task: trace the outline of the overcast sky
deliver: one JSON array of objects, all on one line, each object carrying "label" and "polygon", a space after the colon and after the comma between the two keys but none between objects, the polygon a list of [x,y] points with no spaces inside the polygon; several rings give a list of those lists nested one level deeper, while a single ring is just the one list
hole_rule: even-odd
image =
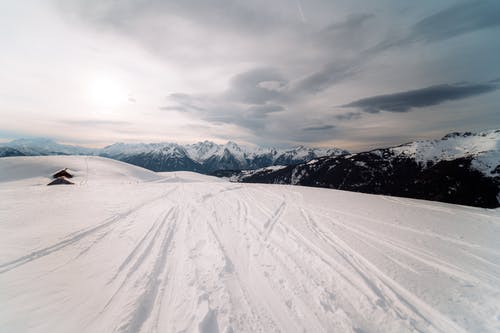
[{"label": "overcast sky", "polygon": [[500,127],[500,1],[423,0],[419,1],[384,0],[236,0],[25,0],[21,1],[0,1],[0,140],[24,137],[50,137],[62,142],[99,147],[114,142],[148,142],[169,141],[185,143],[208,139],[218,142],[232,141],[267,146],[335,146],[356,151],[402,143],[416,139],[435,138],[453,131],[476,131]]}]

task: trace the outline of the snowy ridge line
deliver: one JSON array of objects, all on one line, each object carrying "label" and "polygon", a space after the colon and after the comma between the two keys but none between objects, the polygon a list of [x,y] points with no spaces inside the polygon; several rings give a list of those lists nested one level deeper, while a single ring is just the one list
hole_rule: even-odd
[{"label": "snowy ridge line", "polygon": [[210,173],[217,170],[241,169],[275,165],[290,164],[306,161],[322,156],[329,156],[347,154],[347,151],[336,148],[312,148],[301,146],[285,149],[268,148],[239,145],[230,141],[225,144],[218,144],[208,141],[185,145],[167,142],[159,143],[116,143],[100,149],[93,149],[59,144],[51,139],[20,139],[5,143],[0,143],[0,148],[5,147],[5,151],[0,150],[0,157],[9,156],[68,155],[91,155],[107,157],[142,166],[154,171],[176,171],[180,170]]},{"label": "snowy ridge line", "polygon": [[[436,163],[443,160],[447,161],[460,158],[471,157],[475,158],[472,166],[486,175],[494,174],[500,163],[500,130],[492,130],[476,133],[467,132],[463,133],[451,133],[438,140],[423,140],[401,145],[390,149],[396,156],[401,155],[410,156],[423,165],[425,165],[429,162]],[[380,152],[380,150],[375,150],[371,152]]]},{"label": "snowy ridge line", "polygon": [[222,157],[226,154],[229,153],[239,160],[256,158],[258,156],[269,155],[275,160],[281,157],[283,158],[286,156],[298,159],[303,159],[312,154],[316,156],[325,156],[335,154],[346,153],[348,152],[335,148],[311,148],[300,146],[287,149],[283,149],[255,147],[240,145],[230,141],[225,144],[217,144],[207,141],[184,145],[174,143],[129,144],[121,143],[113,144],[102,149],[101,154],[107,154],[114,155],[125,154],[154,153],[177,154],[184,153],[194,161],[202,163],[213,157]]}]

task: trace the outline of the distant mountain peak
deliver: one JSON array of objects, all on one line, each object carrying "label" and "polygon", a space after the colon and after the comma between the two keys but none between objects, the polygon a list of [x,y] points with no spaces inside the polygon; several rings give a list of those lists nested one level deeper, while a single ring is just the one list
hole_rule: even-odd
[{"label": "distant mountain peak", "polygon": [[369,193],[400,196],[439,201],[483,207],[493,208],[500,207],[500,130],[477,132],[451,133],[438,140],[421,140],[397,146],[353,154],[319,158],[312,161],[275,169],[269,168],[231,173],[219,173],[220,176],[229,176],[234,181],[257,183],[275,183],[323,187]]},{"label": "distant mountain peak", "polygon": [[443,138],[435,140],[421,140],[402,145],[396,147],[388,148],[395,156],[406,156],[414,158],[419,164],[426,165],[429,163],[434,164],[440,161],[447,161],[462,158],[473,157],[473,166],[483,173],[488,174],[496,170],[500,160],[500,152],[498,148],[500,141],[500,130],[491,130],[477,133],[467,132],[456,132],[445,135]]},{"label": "distant mountain peak", "polygon": [[54,140],[49,138],[37,137],[35,138],[22,138],[16,139],[12,141],[8,144],[13,145],[25,145],[29,144],[34,145],[49,145],[47,144],[56,145],[60,145]]},{"label": "distant mountain peak", "polygon": [[86,154],[103,156],[124,161],[151,169],[155,171],[171,171],[182,170],[209,173],[221,169],[252,169],[276,165],[289,165],[308,161],[314,158],[333,154],[338,155],[346,152],[339,149],[327,149],[309,148],[302,146],[289,149],[264,148],[241,145],[233,141],[229,141],[224,144],[219,144],[206,140],[191,144],[182,145],[177,143],[166,142],[158,143],[126,143],[120,142],[109,145],[101,149],[90,149],[74,146],[61,145],[50,139],[28,139],[15,140],[2,146],[18,149],[6,151],[3,154],[46,155],[55,155],[59,154],[78,155]]}]

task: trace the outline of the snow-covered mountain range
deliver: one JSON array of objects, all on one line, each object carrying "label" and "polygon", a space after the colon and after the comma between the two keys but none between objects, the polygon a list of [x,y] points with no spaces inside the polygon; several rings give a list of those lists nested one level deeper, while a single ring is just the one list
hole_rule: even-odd
[{"label": "snow-covered mountain range", "polygon": [[210,173],[217,170],[231,170],[254,169],[275,165],[286,165],[302,163],[323,156],[334,156],[348,154],[347,151],[335,148],[330,149],[320,148],[310,148],[301,146],[289,149],[282,149],[241,146],[231,141],[225,144],[218,144],[208,141],[200,142],[193,144],[182,145],[174,143],[141,143],[135,144],[117,143],[101,149],[94,149],[60,144],[52,140],[46,139],[20,139],[3,144],[0,148],[0,157],[7,156],[83,155],[96,155],[116,159],[155,171],[194,171],[204,173]]},{"label": "snow-covered mountain range", "polygon": [[0,146],[0,156],[41,155],[97,155],[122,161],[154,171],[192,171],[224,177],[229,177],[234,181],[244,182],[275,183],[324,187],[369,193],[393,195],[485,207],[498,207],[500,200],[500,130],[492,130],[479,133],[453,133],[436,140],[423,140],[388,148],[353,154],[341,149],[330,149],[299,147],[288,149],[260,148],[241,146],[233,142],[218,144],[208,141],[184,145],[173,143],[142,143],[136,144],[116,143],[100,150],[60,144],[48,139],[20,139]]},{"label": "snow-covered mountain range", "polygon": [[500,183],[500,130],[493,130],[480,133],[455,133],[449,134],[440,139],[418,141],[394,147],[353,154],[320,158],[296,165],[277,168],[264,168],[259,170],[238,172],[230,174],[219,171],[218,176],[229,176],[233,181],[248,182],[290,184],[333,188],[360,192],[401,196],[433,200],[484,207],[498,207],[500,199],[499,191]]},{"label": "snow-covered mountain range", "polygon": [[51,139],[45,138],[31,138],[29,139],[17,139],[10,142],[0,144],[0,157],[9,156],[37,156],[60,155],[98,155],[99,149],[88,148],[77,146],[60,144]]},{"label": "snow-covered mountain range", "polygon": [[183,145],[172,143],[148,144],[126,144],[120,143],[109,146],[100,151],[99,155],[120,160],[155,171],[174,171],[179,170],[209,173],[218,170],[232,170],[255,169],[273,165],[287,165],[305,162],[324,156],[335,156],[347,154],[346,150],[336,149],[309,148],[301,146],[289,149],[261,148],[256,148],[241,146],[231,141],[223,145],[207,141],[193,144]]}]

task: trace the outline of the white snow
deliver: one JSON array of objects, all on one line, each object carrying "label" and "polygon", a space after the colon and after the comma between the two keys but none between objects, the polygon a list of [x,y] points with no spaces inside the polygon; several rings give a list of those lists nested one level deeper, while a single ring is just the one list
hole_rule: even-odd
[{"label": "white snow", "polygon": [[465,135],[449,135],[439,140],[429,140],[417,141],[390,149],[396,154],[402,154],[413,157],[419,162],[425,165],[429,161],[434,163],[443,160],[452,160],[464,157],[474,157],[472,166],[486,175],[491,177],[494,170],[499,165],[500,157],[500,130],[492,130],[475,134]]},{"label": "white snow", "polygon": [[169,182],[186,183],[199,182],[197,183],[210,182],[227,182],[227,180],[213,176],[206,175],[192,172],[184,171],[178,171],[174,172],[158,172],[157,174],[164,178],[158,182]]},{"label": "white snow", "polygon": [[285,164],[285,166],[283,165],[273,165],[275,166],[271,166],[260,169],[258,170],[264,170],[275,171],[283,169],[287,167]]},{"label": "white snow", "polygon": [[[146,170],[103,158],[53,156],[0,158],[0,332],[403,332],[499,332],[500,323],[500,211],[423,201],[314,188],[273,185],[236,184],[186,172],[156,174]],[[65,167],[75,174],[75,185],[45,187],[51,173]]]},{"label": "white snow", "polygon": [[286,165],[272,165],[274,166],[270,166],[262,168],[251,170],[241,170],[241,172],[229,177],[230,178],[224,178],[232,182],[238,182],[244,179],[257,174],[265,174],[270,172],[277,171],[283,169],[287,167]]},{"label": "white snow", "polygon": [[269,171],[277,171],[283,169],[287,167],[286,165],[272,165],[274,166],[270,166],[253,170],[243,170],[242,173],[251,175],[255,173],[257,173]]},{"label": "white snow", "polygon": [[124,183],[154,181],[163,180],[162,176],[154,172],[122,162],[106,158],[91,156],[37,156],[35,157],[6,157],[0,159],[0,183],[16,181],[22,181],[22,185],[46,185],[51,179],[51,175],[64,168],[68,168],[68,171],[76,177],[71,180],[80,184],[89,183]]},{"label": "white snow", "polygon": [[213,156],[223,156],[223,147],[212,142],[208,141],[204,141],[189,145],[186,145],[185,147],[189,157],[198,162],[203,162]]}]

